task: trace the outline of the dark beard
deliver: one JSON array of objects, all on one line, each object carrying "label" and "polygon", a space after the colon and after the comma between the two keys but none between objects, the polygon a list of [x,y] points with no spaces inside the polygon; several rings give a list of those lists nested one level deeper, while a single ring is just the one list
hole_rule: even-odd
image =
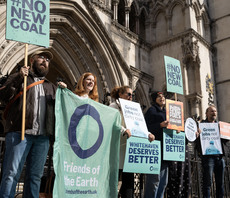
[{"label": "dark beard", "polygon": [[45,68],[38,67],[40,66],[38,65],[37,61],[34,61],[33,65],[32,66],[34,73],[37,77],[45,77],[47,75],[49,71],[49,67]]}]

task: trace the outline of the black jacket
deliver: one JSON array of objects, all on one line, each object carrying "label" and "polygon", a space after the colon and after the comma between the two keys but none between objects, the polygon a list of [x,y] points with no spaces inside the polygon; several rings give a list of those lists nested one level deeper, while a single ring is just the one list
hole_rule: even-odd
[{"label": "black jacket", "polygon": [[[220,141],[221,139],[221,142],[223,154],[217,155],[202,155],[202,151],[201,144],[200,135],[196,140],[195,142],[195,146],[198,152],[198,154],[201,158],[216,157],[220,157],[224,155],[226,149],[229,145],[229,140],[223,139],[221,137]],[[208,123],[210,122],[206,119],[204,120],[202,120],[201,123]],[[216,123],[218,122],[216,121],[215,121]]]},{"label": "black jacket", "polygon": [[[54,85],[46,79],[42,85],[44,89],[46,101],[46,117],[45,121],[46,135],[52,135],[54,132],[54,104],[55,98],[56,86]],[[23,96],[22,95],[11,105],[6,118],[5,132],[21,131],[22,115]],[[7,103],[9,101],[23,89],[23,85],[24,79],[19,73],[15,73],[10,75],[7,80],[4,84],[5,88],[0,91],[0,100]],[[26,104],[26,110],[25,129],[31,129],[33,124],[34,92],[35,90],[33,86],[27,91]],[[33,74],[29,73],[27,80],[27,86],[34,82]]]},{"label": "black jacket", "polygon": [[166,120],[166,112],[165,108],[162,109],[156,104],[149,108],[145,115],[145,119],[148,130],[150,132],[155,135],[155,139],[161,141],[163,144],[163,128],[160,127],[160,123]]},{"label": "black jacket", "polygon": [[[165,108],[161,109],[158,105],[154,104],[153,106],[149,108],[145,115],[145,119],[148,130],[150,132],[155,136],[155,140],[157,140],[161,142],[161,161],[163,162],[163,128],[160,127],[160,123],[166,120],[166,112]],[[170,163],[168,162],[164,161],[166,162],[164,163]]]}]

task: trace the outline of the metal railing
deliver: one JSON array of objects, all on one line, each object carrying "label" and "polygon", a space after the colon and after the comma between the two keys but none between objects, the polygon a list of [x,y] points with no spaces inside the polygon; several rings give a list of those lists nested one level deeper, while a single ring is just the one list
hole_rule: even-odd
[{"label": "metal railing", "polygon": [[[164,198],[171,198],[169,197],[178,198],[203,198],[202,189],[202,178],[203,176],[202,171],[201,160],[198,155],[198,154],[194,148],[194,144],[188,144],[187,151],[188,149],[188,159],[184,162],[178,162],[173,168],[173,169],[177,169],[177,173],[185,174],[186,176],[182,177],[182,175],[174,175],[172,168],[169,172],[172,174],[169,173],[169,182],[165,194]],[[230,198],[230,145],[229,149],[224,151],[226,152],[224,157],[226,166],[225,169],[225,193],[224,198]],[[136,180],[139,182],[134,185],[135,191],[134,198],[143,198],[144,180],[144,176],[141,174],[136,174]],[[215,180],[213,176],[213,182],[211,192],[211,197],[216,198],[215,193]],[[171,187],[173,182],[178,184],[174,189]],[[174,177],[174,179],[170,178],[170,177]],[[179,169],[184,170],[180,171]],[[188,176],[188,178],[185,177]],[[189,181],[189,186],[188,184]],[[187,165],[186,164],[187,161]]]},{"label": "metal railing", "polygon": [[[188,147],[188,157],[186,162],[180,162],[176,163],[174,169],[176,168],[177,170],[177,175],[175,174],[173,175],[169,173],[169,178],[174,177],[177,181],[178,186],[174,189],[170,188],[170,182],[174,182],[169,179],[169,183],[166,190],[165,194],[165,198],[170,198],[173,190],[177,194],[173,198],[202,198],[202,171],[201,160],[198,156],[193,144],[189,144]],[[226,164],[225,171],[225,198],[230,198],[230,147],[225,153],[224,159]],[[143,174],[135,174],[134,181],[134,198],[142,198],[144,193],[144,178],[145,178]],[[47,158],[47,162],[44,168],[45,169],[44,174],[45,176],[49,176],[51,171],[53,171],[52,164],[50,165],[52,156],[48,156]],[[2,165],[5,138],[0,136],[0,169]],[[23,183],[24,179],[24,173],[23,171],[18,185],[16,191],[17,194],[22,192]],[[215,182],[213,178],[213,183],[211,193],[211,198],[215,198]],[[178,173],[180,173],[180,168],[185,175],[187,170],[187,175],[181,177]],[[189,186],[186,180],[186,176],[189,181]],[[187,162],[187,165],[182,165]],[[52,155],[52,149],[50,154]],[[177,189],[182,189],[180,190]]]}]

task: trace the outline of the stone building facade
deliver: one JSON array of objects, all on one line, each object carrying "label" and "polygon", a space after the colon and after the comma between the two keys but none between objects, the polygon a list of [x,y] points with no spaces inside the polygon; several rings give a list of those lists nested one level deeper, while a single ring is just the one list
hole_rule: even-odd
[{"label": "stone building facade", "polygon": [[[219,111],[219,120],[230,122],[230,94],[229,90],[230,78],[230,72],[228,65],[230,58],[226,52],[230,43],[230,19],[230,5],[227,0],[149,0],[64,0],[54,1],[50,0],[50,51],[55,55],[51,63],[51,69],[48,78],[55,83],[57,77],[64,79],[70,89],[73,89],[75,84],[82,73],[88,71],[95,73],[98,79],[100,102],[108,104],[111,100],[108,94],[115,85],[130,85],[135,91],[135,100],[141,103],[144,112],[150,105],[150,92],[157,90],[166,91],[164,60],[164,54],[180,60],[183,78],[184,95],[177,95],[178,100],[184,102],[185,118],[192,116],[204,118],[206,109],[209,104],[216,104]],[[15,71],[17,63],[23,64],[24,54],[24,44],[5,39],[6,13],[6,0],[0,0],[0,74],[4,75]],[[29,45],[29,54],[43,47]],[[173,94],[168,95],[173,98]]]}]

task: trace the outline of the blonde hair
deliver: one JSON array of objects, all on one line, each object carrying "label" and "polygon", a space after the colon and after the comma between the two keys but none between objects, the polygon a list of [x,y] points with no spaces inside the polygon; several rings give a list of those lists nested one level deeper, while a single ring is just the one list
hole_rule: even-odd
[{"label": "blonde hair", "polygon": [[91,90],[88,96],[93,100],[98,102],[99,100],[98,95],[97,84],[97,80],[95,75],[90,72],[85,72],[87,73],[83,73],[80,78],[78,82],[74,91],[75,94],[81,96],[85,94],[84,81],[88,76],[92,75],[94,78],[94,86],[92,90],[92,92]]}]

